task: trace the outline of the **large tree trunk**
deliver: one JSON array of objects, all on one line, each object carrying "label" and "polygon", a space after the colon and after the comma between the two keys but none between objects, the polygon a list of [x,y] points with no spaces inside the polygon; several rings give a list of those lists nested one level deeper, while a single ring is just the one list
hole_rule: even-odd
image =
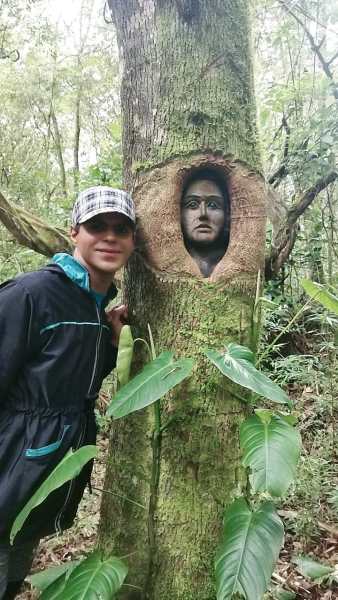
[{"label": "large tree trunk", "polygon": [[[222,528],[222,510],[245,480],[239,466],[238,428],[243,416],[243,405],[236,400],[236,392],[207,361],[202,352],[206,348],[221,349],[229,340],[253,346],[253,308],[259,273],[263,265],[265,235],[265,189],[259,173],[247,0],[110,0],[124,67],[122,90],[124,172],[126,184],[133,191],[140,220],[140,247],[126,275],[126,297],[134,316],[136,334],[146,336],[146,325],[150,323],[157,349],[175,349],[176,355],[195,357],[196,365],[192,377],[161,403],[161,423],[171,422],[158,438],[154,433],[153,414],[150,408],[113,424],[110,455],[105,488],[110,491],[103,500],[100,534],[101,547],[122,556],[129,554],[130,574],[128,583],[141,589],[124,587],[120,598],[160,600],[214,600],[213,558]],[[228,249],[209,278],[202,278],[196,265],[184,246],[180,223],[180,198],[183,186],[191,172],[206,166],[216,171],[226,182],[231,204],[231,229]]]}]

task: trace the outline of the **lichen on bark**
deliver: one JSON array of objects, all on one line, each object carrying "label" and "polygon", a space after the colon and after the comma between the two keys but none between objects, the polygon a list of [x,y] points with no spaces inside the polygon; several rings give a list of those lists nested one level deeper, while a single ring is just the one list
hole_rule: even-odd
[{"label": "lichen on bark", "polygon": [[256,169],[260,169],[260,158],[257,149],[256,122],[251,53],[248,2],[244,0],[200,2],[199,18],[190,22],[183,19],[174,1],[148,0],[140,2],[110,2],[116,26],[119,45],[124,63],[121,97],[124,122],[123,150],[126,181],[132,183],[136,171],[143,163],[150,167],[176,156],[182,156],[197,151],[210,150],[232,155]]}]

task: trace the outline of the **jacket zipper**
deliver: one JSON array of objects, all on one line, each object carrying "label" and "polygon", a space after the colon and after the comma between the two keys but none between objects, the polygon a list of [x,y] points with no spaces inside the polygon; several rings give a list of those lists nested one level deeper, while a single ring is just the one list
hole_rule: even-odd
[{"label": "jacket zipper", "polygon": [[[72,491],[75,478],[70,481],[70,482],[68,491],[64,502],[62,506],[55,519],[55,525],[54,523],[55,531],[57,532],[62,534],[62,530],[60,524],[61,519],[62,515],[64,512],[69,500]],[[82,443],[86,429],[87,422],[84,427],[82,429],[77,443],[74,451],[78,450]]]},{"label": "jacket zipper", "polygon": [[[97,367],[99,352],[100,343],[102,335],[102,327],[99,308],[95,302],[96,313],[98,320],[99,327],[99,331],[96,342],[95,357],[91,380],[87,393],[89,396],[94,381]],[[69,500],[73,487],[75,479],[72,479],[69,486],[68,492],[65,499],[64,503],[62,507],[58,513],[55,519],[55,530],[61,534],[62,530],[60,524],[62,515],[64,512]],[[83,440],[86,427],[84,427],[81,433],[77,444],[75,450],[79,449],[81,445]]]},{"label": "jacket zipper", "polygon": [[87,394],[88,395],[90,394],[95,377],[96,373],[98,359],[100,343],[101,342],[102,330],[100,314],[98,307],[95,302],[95,304],[97,317],[98,319],[99,328],[99,332],[97,337],[96,344],[95,357],[93,370],[91,379]]}]

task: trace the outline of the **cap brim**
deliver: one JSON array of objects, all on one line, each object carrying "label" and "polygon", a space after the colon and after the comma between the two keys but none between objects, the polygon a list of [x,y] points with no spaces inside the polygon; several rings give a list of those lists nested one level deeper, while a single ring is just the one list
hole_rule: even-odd
[{"label": "cap brim", "polygon": [[108,208],[110,207],[103,207],[99,209],[96,209],[88,213],[80,220],[75,224],[82,224],[86,222],[92,218],[100,214],[113,213],[121,214],[125,216],[132,224],[133,225],[135,225],[135,220],[132,219],[128,213],[119,208],[115,207]]}]

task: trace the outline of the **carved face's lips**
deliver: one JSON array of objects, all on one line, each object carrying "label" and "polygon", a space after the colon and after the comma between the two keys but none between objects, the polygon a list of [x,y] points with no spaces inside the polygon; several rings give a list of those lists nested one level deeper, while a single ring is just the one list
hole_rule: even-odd
[{"label": "carved face's lips", "polygon": [[206,224],[200,224],[202,225],[198,225],[195,229],[195,230],[202,231],[212,231],[212,227]]}]

